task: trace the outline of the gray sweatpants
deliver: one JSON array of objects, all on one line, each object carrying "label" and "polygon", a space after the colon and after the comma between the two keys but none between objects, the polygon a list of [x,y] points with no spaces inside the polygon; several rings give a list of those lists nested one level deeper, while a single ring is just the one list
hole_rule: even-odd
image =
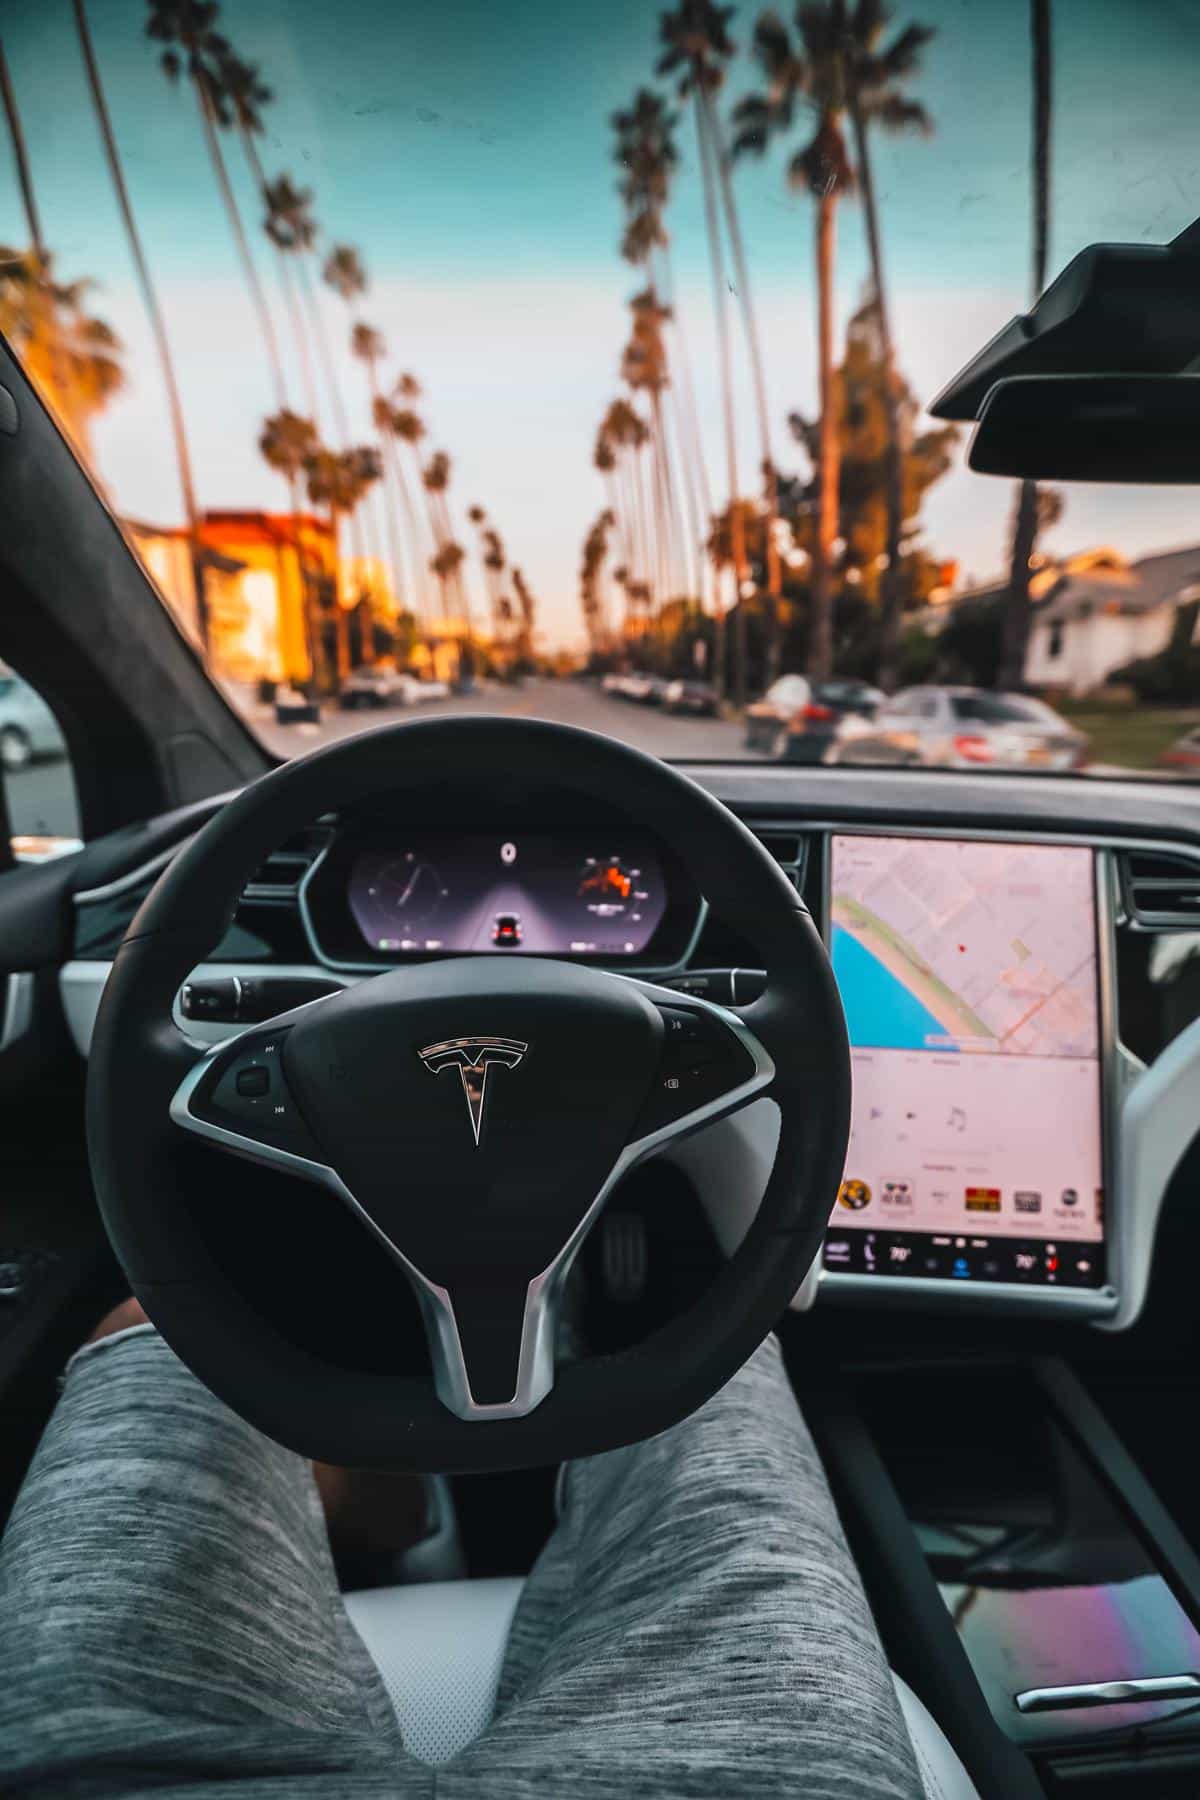
[{"label": "gray sweatpants", "polygon": [[348,1620],[336,1583],[310,1465],[257,1433],[206,1391],[150,1328],[97,1345],[75,1360],[0,1547],[0,1794],[67,1799],[153,1794],[163,1800],[358,1800],[369,1795],[431,1800],[618,1800],[755,1800],[920,1800],[921,1784],[869,1610],[774,1339],[704,1408],[657,1439],[570,1465],[563,1516],[527,1583],[513,1623],[494,1722],[453,1761],[432,1769],[408,1754],[381,1679]]}]

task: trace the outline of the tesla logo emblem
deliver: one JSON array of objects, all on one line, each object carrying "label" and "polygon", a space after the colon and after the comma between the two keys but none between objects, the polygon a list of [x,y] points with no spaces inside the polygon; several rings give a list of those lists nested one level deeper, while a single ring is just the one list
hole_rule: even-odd
[{"label": "tesla logo emblem", "polygon": [[439,1074],[451,1067],[457,1068],[465,1095],[475,1143],[479,1146],[489,1070],[494,1065],[499,1064],[515,1069],[525,1056],[528,1046],[525,1042],[502,1037],[481,1036],[457,1038],[431,1045],[418,1052],[420,1059],[431,1073]]}]

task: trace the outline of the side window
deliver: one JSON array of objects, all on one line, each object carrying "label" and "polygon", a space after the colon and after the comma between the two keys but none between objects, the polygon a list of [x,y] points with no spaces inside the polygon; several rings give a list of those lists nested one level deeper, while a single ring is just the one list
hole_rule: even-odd
[{"label": "side window", "polygon": [[52,711],[40,695],[12,669],[0,663],[0,767],[14,852],[18,860],[43,860],[79,846],[79,816],[74,776],[64,739]]},{"label": "side window", "polygon": [[924,694],[917,700],[914,710],[918,717],[928,720],[936,719],[939,714],[939,706],[936,696],[929,694]]}]

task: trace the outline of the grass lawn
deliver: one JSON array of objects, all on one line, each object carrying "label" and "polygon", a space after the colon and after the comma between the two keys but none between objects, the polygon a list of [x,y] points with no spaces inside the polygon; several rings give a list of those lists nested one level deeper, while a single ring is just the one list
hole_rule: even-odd
[{"label": "grass lawn", "polygon": [[1076,727],[1089,736],[1092,761],[1140,769],[1154,768],[1160,753],[1185,732],[1200,725],[1200,709],[1098,706],[1089,702],[1060,701],[1055,708]]}]

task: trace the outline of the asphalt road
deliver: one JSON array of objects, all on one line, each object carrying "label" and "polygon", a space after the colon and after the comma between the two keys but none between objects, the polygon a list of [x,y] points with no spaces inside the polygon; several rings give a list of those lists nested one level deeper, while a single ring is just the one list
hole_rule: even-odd
[{"label": "asphalt road", "polygon": [[[487,683],[471,695],[409,708],[346,711],[330,706],[318,726],[279,726],[271,710],[256,703],[248,694],[235,696],[264,742],[279,755],[291,756],[385,722],[411,718],[486,712],[517,717],[534,717],[575,724],[612,736],[667,759],[730,759],[745,755],[740,727],[726,720],[675,716],[603,694],[596,683],[573,680],[530,680],[518,689]],[[4,778],[12,833],[74,837],[79,832],[73,777],[66,757],[39,761]]]},{"label": "asphalt road", "polygon": [[742,727],[728,721],[673,715],[604,694],[595,682],[574,680],[530,680],[517,689],[488,683],[470,695],[413,707],[344,711],[330,706],[318,726],[278,726],[270,709],[251,704],[250,721],[266,743],[281,755],[296,755],[321,743],[336,741],[366,727],[398,719],[484,713],[545,719],[577,725],[609,735],[666,759],[731,759],[744,755]]}]

